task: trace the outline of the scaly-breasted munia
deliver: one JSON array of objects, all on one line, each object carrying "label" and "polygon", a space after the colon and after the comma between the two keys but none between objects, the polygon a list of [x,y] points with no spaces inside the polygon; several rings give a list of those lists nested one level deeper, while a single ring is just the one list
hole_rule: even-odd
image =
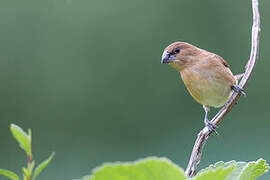
[{"label": "scaly-breasted munia", "polygon": [[208,114],[210,110],[210,107],[215,107],[217,108],[222,106],[226,103],[230,96],[232,90],[233,90],[244,95],[245,94],[242,88],[237,85],[237,78],[233,74],[229,68],[228,63],[221,57],[215,54],[199,48],[185,42],[175,42],[168,46],[164,51],[162,55],[161,63],[166,63],[179,71],[183,81],[186,87],[191,95],[198,103],[202,104],[205,111],[205,116],[204,120],[205,124],[210,130],[215,132],[216,125],[208,120]]}]

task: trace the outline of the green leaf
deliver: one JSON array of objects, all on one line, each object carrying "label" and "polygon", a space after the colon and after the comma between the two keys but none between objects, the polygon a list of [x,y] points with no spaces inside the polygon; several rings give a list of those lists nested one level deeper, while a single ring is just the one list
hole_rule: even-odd
[{"label": "green leaf", "polygon": [[94,171],[92,175],[87,177],[84,177],[83,180],[187,180],[184,174],[184,171],[172,162],[166,158],[158,158],[152,157],[148,158],[129,163],[107,163],[96,169]]},{"label": "green leaf", "polygon": [[240,162],[230,161],[233,162],[235,165],[235,170],[225,179],[228,180],[238,180],[240,177],[241,173],[243,169],[246,165],[248,163],[244,162]]},{"label": "green leaf", "polygon": [[23,167],[22,169],[24,176],[25,177],[27,178],[25,179],[30,179],[32,176],[33,169],[35,165],[35,161],[32,161],[29,167],[27,168]]},{"label": "green leaf", "polygon": [[85,180],[253,180],[268,171],[269,167],[265,160],[261,159],[255,162],[241,162],[231,161],[225,163],[221,161],[202,170],[193,178],[188,178],[184,175],[184,171],[176,165],[169,160],[165,158],[160,158],[153,157],[147,158],[137,161],[128,163],[107,163],[98,168],[94,170],[91,176],[87,176],[82,179]]},{"label": "green leaf", "polygon": [[14,124],[11,124],[11,125],[10,129],[14,137],[17,141],[22,149],[26,152],[27,155],[31,155],[31,132],[29,129],[29,135],[23,131],[23,129],[18,126]]},{"label": "green leaf", "polygon": [[54,156],[55,153],[52,153],[49,158],[45,160],[39,165],[37,167],[34,172],[33,179],[34,180],[47,166],[50,162]]},{"label": "green leaf", "polygon": [[19,176],[13,172],[12,172],[8,170],[0,169],[0,175],[1,175],[13,180],[20,180]]},{"label": "green leaf", "polygon": [[242,171],[241,175],[239,179],[240,180],[253,180],[267,172],[269,169],[269,164],[267,164],[265,160],[261,159],[259,159],[259,160],[247,163],[247,164]]},{"label": "green leaf", "polygon": [[254,162],[248,162],[250,163],[245,162],[241,162],[231,161],[226,163],[222,162],[219,162],[214,165],[210,165],[209,167],[202,170],[192,179],[195,180],[207,180],[211,179],[220,180],[253,180],[265,173],[269,170],[269,166],[264,159],[259,159],[258,161]]},{"label": "green leaf", "polygon": [[32,176],[32,173],[35,166],[35,161],[32,161],[30,165],[30,167],[28,167],[28,170],[31,176]]},{"label": "green leaf", "polygon": [[217,180],[224,180],[228,177],[230,173],[232,173],[235,168],[235,166],[234,161],[229,162],[225,163],[221,161],[221,162],[216,163],[215,165],[211,165],[207,168],[199,172],[198,175],[193,178],[193,180],[208,180],[212,179]]},{"label": "green leaf", "polygon": [[28,169],[24,167],[22,169],[24,177],[26,177],[26,179],[28,179],[32,176],[31,175]]}]

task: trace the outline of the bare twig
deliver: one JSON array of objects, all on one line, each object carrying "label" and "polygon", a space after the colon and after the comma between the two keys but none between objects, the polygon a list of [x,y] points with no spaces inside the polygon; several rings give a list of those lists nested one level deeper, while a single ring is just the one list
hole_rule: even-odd
[{"label": "bare twig", "polygon": [[[252,0],[253,20],[252,33],[251,48],[250,57],[247,63],[245,72],[243,77],[239,84],[240,87],[244,88],[252,73],[254,69],[255,65],[256,62],[258,58],[259,44],[260,24],[260,20],[258,4],[258,0]],[[192,151],[189,163],[185,172],[185,173],[188,177],[192,177],[196,175],[196,171],[201,159],[201,158],[203,147],[209,137],[211,133],[211,131],[206,127],[200,131],[197,138]],[[232,108],[237,102],[241,95],[238,93],[234,92],[228,101],[220,110],[214,117],[211,121],[217,125],[219,125],[222,121],[224,117]]]}]

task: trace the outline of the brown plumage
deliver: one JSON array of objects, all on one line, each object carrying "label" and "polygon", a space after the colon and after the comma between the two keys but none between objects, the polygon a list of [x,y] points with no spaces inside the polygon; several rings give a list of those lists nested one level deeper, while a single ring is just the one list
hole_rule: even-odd
[{"label": "brown plumage", "polygon": [[[224,105],[227,101],[230,96],[232,89],[237,91],[243,93],[243,90],[237,86],[237,78],[233,74],[229,68],[229,64],[221,57],[215,54],[199,48],[185,42],[175,42],[168,46],[164,51],[162,57],[162,63],[166,63],[178,70],[186,87],[193,98],[199,103],[203,105],[206,112],[206,116],[209,110],[209,107],[220,107]],[[207,116],[205,122],[208,127],[212,130],[214,125],[210,124],[211,128],[208,121]]]}]

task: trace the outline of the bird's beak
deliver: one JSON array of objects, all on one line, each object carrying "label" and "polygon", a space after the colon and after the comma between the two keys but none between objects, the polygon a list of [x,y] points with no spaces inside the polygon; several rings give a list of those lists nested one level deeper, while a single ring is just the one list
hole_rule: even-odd
[{"label": "bird's beak", "polygon": [[175,60],[175,56],[172,55],[166,51],[164,51],[162,55],[161,64],[169,63],[174,61]]}]

